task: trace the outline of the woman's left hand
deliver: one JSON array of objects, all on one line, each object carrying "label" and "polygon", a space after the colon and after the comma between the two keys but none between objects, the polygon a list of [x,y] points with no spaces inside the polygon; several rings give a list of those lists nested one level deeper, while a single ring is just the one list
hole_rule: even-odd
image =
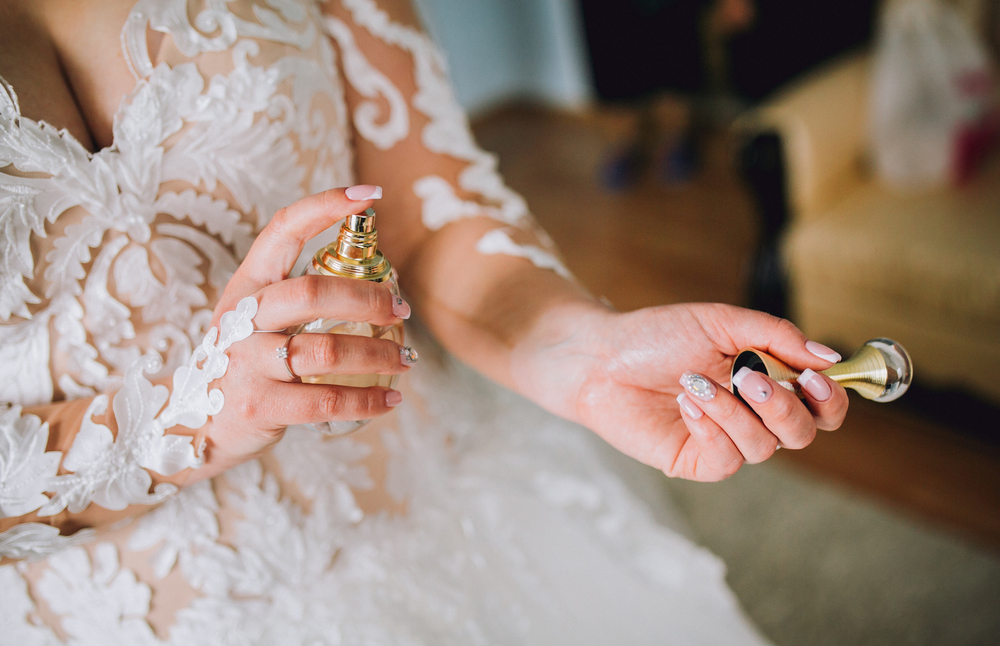
[{"label": "woman's left hand", "polygon": [[[799,449],[811,444],[818,429],[835,430],[843,422],[848,406],[847,394],[839,384],[816,372],[830,367],[840,357],[827,348],[811,342],[790,322],[762,313],[726,305],[692,304],[650,308],[623,314],[580,303],[560,307],[546,315],[534,334],[513,353],[512,372],[518,390],[552,412],[587,426],[619,450],[674,477],[703,481],[718,481],[735,473],[743,464],[764,462],[780,447]],[[798,370],[808,370],[800,380],[805,401],[760,373],[751,374],[739,385],[750,405],[743,404],[726,388],[734,356],[748,346],[765,351]]]}]

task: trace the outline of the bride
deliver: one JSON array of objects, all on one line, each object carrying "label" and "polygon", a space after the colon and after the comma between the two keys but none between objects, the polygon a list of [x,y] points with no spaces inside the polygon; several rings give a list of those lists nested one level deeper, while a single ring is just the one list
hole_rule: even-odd
[{"label": "bride", "polygon": [[[521,199],[497,176],[494,158],[478,149],[447,82],[444,64],[405,0],[0,0],[0,585],[1,644],[762,644],[725,585],[720,562],[656,521],[600,451],[603,442],[672,476],[713,482],[772,455],[778,447],[801,448],[842,421],[848,401],[842,388],[816,372],[840,358],[783,320],[723,305],[677,305],[618,314],[593,300],[571,277]],[[300,274],[295,261],[341,218],[377,209],[381,247],[397,268],[405,300],[376,283]],[[745,346],[761,347],[801,370],[805,403],[758,373],[737,375],[751,407],[739,403],[724,386],[733,356]],[[406,341],[424,354],[383,339],[315,334],[288,335],[287,329],[321,317],[393,325],[411,317]],[[298,377],[328,374],[407,374],[399,390],[304,384]],[[321,435],[311,424],[372,418],[377,420],[348,438]]]}]

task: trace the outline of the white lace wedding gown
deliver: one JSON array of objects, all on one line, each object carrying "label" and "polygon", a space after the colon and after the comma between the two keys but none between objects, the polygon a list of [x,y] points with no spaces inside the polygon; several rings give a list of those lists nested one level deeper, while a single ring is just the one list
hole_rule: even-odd
[{"label": "white lace wedding gown", "polygon": [[[515,227],[529,223],[523,201],[502,184],[491,157],[477,150],[447,82],[440,56],[421,33],[392,21],[370,0],[341,0],[343,19],[323,16],[309,0],[225,1],[139,0],[124,27],[121,41],[139,84],[116,115],[113,146],[90,155],[71,135],[20,115],[15,90],[5,82],[0,89],[0,469],[0,518],[36,513],[40,519],[97,505],[114,510],[137,504],[159,504],[128,523],[65,537],[45,522],[23,523],[0,535],[0,555],[17,562],[0,567],[0,644],[289,644],[409,645],[480,644],[763,644],[738,610],[717,559],[657,522],[611,467],[590,432],[558,419],[473,374],[411,329],[426,357],[405,381],[406,404],[354,437],[334,439],[294,426],[267,456],[180,491],[162,484],[149,494],[149,470],[172,473],[200,462],[190,439],[162,432],[180,422],[196,429],[220,404],[208,390],[211,359],[248,333],[246,312],[223,323],[222,340],[204,339],[217,296],[271,213],[309,194],[354,183],[353,137],[390,152],[405,141],[419,141],[427,162],[411,186],[423,203],[422,224],[434,230],[458,218],[485,215]],[[49,426],[22,407],[78,399],[88,408],[69,452],[45,452]],[[547,250],[520,244],[502,227],[480,240],[477,252],[516,254],[555,271],[565,271]],[[382,69],[361,40],[396,50],[413,62],[409,70]],[[93,419],[107,409],[117,417],[117,435]],[[349,114],[344,82],[366,98]],[[463,164],[453,178],[435,172],[441,161]],[[150,383],[174,374],[173,393]]]}]

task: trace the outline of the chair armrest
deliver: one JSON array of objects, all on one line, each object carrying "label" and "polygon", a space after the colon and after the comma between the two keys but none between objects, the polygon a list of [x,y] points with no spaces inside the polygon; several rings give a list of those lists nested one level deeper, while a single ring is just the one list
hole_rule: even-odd
[{"label": "chair armrest", "polygon": [[789,213],[794,219],[806,219],[823,209],[860,179],[867,147],[867,117],[869,74],[869,57],[867,53],[855,53],[823,67],[783,90],[771,99],[738,119],[734,128],[748,139],[760,133],[775,132],[782,142]]}]

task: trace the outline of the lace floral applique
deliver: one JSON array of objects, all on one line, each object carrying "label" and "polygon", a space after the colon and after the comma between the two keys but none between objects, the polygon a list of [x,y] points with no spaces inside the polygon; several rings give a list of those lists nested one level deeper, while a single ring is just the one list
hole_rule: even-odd
[{"label": "lace floral applique", "polygon": [[[295,46],[303,50],[309,47],[316,38],[317,31],[313,22],[308,22],[301,31],[296,31],[287,21],[302,23],[309,14],[302,4],[289,0],[268,0],[268,6],[278,9],[277,13],[271,9],[255,4],[252,10],[259,23],[243,19],[231,12],[226,5],[232,0],[207,0],[206,7],[197,13],[193,26],[189,19],[188,0],[140,0],[134,6],[122,31],[122,44],[136,76],[142,78],[151,75],[153,67],[147,47],[146,27],[169,34],[178,48],[185,56],[194,57],[201,53],[225,51],[235,44],[239,36],[260,38]],[[217,36],[210,37],[203,35],[219,32]]]},{"label": "lace floral applique", "polygon": [[366,468],[359,463],[371,453],[371,447],[348,438],[329,438],[317,433],[308,427],[294,426],[289,428],[281,442],[273,448],[272,454],[279,460],[283,472],[288,480],[295,483],[302,494],[311,500],[321,499],[332,506],[336,516],[350,523],[360,522],[365,515],[357,505],[353,492],[372,489],[374,485]]},{"label": "lace floral applique", "polygon": [[377,123],[380,110],[375,101],[363,102],[355,109],[354,123],[360,135],[381,150],[388,150],[408,135],[410,130],[408,107],[402,94],[385,75],[369,63],[357,46],[349,27],[341,21],[327,16],[325,23],[327,31],[336,41],[341,51],[345,76],[354,88],[366,98],[373,99],[380,96],[384,98],[389,106],[389,115],[383,124]]},{"label": "lace floral applique", "polygon": [[73,644],[128,644],[132,646],[160,644],[146,620],[150,607],[151,591],[148,585],[137,581],[133,571],[120,567],[117,548],[111,543],[99,543],[94,548],[92,558],[83,547],[74,547],[49,557],[48,566],[37,584],[37,590],[52,611],[60,617],[61,625]]},{"label": "lace floral applique", "polygon": [[538,267],[554,271],[561,276],[570,280],[574,280],[573,276],[561,261],[554,254],[532,245],[517,244],[506,229],[493,229],[484,235],[477,243],[476,250],[483,255],[500,254],[526,258]]},{"label": "lace floral applique", "polygon": [[0,406],[0,518],[17,517],[34,511],[48,502],[48,498],[43,493],[48,490],[51,479],[56,476],[61,456],[60,451],[45,452],[50,429],[35,415],[22,415],[19,405],[4,409]]},{"label": "lace floral applique", "polygon": [[5,644],[21,646],[56,646],[61,643],[48,627],[36,625],[31,619],[35,612],[35,605],[28,592],[26,581],[14,566],[0,566],[0,606],[3,610],[0,614],[0,632]]},{"label": "lace floral applique", "polygon": [[[305,196],[306,167],[298,160],[301,151],[316,150],[318,158],[309,185],[351,180],[344,100],[336,80],[334,55],[327,39],[318,39],[314,20],[293,29],[280,18],[307,20],[311,12],[302,3],[284,2],[255,8],[260,25],[234,17],[223,4],[213,3],[196,20],[200,29],[212,23],[236,34],[216,44],[189,38],[199,52],[232,48],[233,71],[204,80],[195,63],[152,67],[147,58],[139,83],[115,116],[114,146],[91,155],[70,134],[20,116],[15,93],[6,83],[0,89],[0,168],[13,167],[19,172],[0,174],[0,321],[16,315],[27,320],[0,328],[0,400],[24,404],[50,402],[53,393],[49,365],[50,328],[55,330],[54,344],[66,367],[57,380],[64,394],[75,399],[119,386],[122,374],[144,351],[136,347],[119,347],[136,338],[126,305],[143,308],[145,323],[163,321],[174,328],[157,332],[160,339],[176,340],[206,303],[198,251],[209,260],[208,281],[219,291],[252,243],[253,229],[226,201],[192,190],[161,191],[164,182],[179,181],[211,191],[223,185],[241,211],[255,215],[260,229],[276,210]],[[45,237],[45,227],[72,206],[83,206],[84,214],[55,238],[45,259],[46,303],[32,314],[29,306],[44,302],[24,284],[35,270],[29,236]],[[249,57],[262,53],[258,41],[234,39],[247,35],[319,49],[319,57],[285,56],[267,68],[250,64]],[[137,9],[157,7],[158,29],[174,20],[187,21],[184,2],[142,3]],[[139,260],[149,263],[153,256],[166,273],[165,285],[146,268],[141,286],[117,265],[119,261],[134,268]],[[126,42],[145,35],[146,19],[138,11],[123,32]],[[134,302],[120,303],[107,289],[110,274],[121,281]],[[154,220],[160,213],[174,217],[178,224],[158,223],[154,231],[164,240],[151,240]],[[312,100],[325,95],[334,115],[333,124]],[[96,271],[84,271],[97,248]],[[290,83],[291,94],[277,91],[280,83]],[[268,158],[266,170],[251,160]]]},{"label": "lace floral applique", "polygon": [[53,478],[49,489],[57,494],[39,512],[39,516],[51,516],[67,508],[76,514],[93,502],[107,509],[120,510],[134,504],[156,504],[177,491],[177,487],[167,483],[159,483],[152,494],[147,493],[153,481],[146,469],[170,476],[186,468],[199,468],[204,460],[191,437],[165,434],[166,430],[178,425],[194,429],[204,427],[209,415],[217,415],[222,409],[225,397],[219,389],[209,390],[209,384],[225,375],[230,360],[224,352],[234,343],[250,336],[253,331],[252,320],[257,311],[257,299],[249,296],[240,301],[236,310],[222,315],[220,330],[213,327],[185,365],[174,372],[172,392],[164,386],[151,384],[143,374],[160,370],[160,359],[150,354],[129,368],[123,388],[115,396],[113,406],[119,433],[115,438],[108,427],[93,422],[92,416],[106,413],[108,399],[106,395],[97,396],[91,404],[71,448],[63,460],[63,467],[73,473]]},{"label": "lace floral applique", "polygon": [[[355,22],[386,42],[410,53],[414,61],[414,74],[418,91],[412,98],[413,107],[430,119],[422,132],[423,145],[432,153],[447,155],[470,163],[458,176],[458,187],[466,192],[481,195],[488,203],[465,200],[458,196],[453,185],[439,175],[428,175],[417,180],[413,186],[414,193],[422,200],[422,222],[428,229],[437,230],[451,222],[470,217],[487,217],[524,229],[534,229],[544,245],[554,247],[546,234],[535,227],[524,199],[505,184],[497,169],[498,163],[496,156],[483,151],[475,142],[467,116],[455,97],[449,80],[447,63],[443,54],[427,36],[410,27],[392,22],[373,0],[342,0],[342,5],[350,11]],[[507,233],[492,233],[480,246],[483,253],[502,253],[525,258],[542,268],[554,270],[566,277],[571,276],[553,252],[529,245],[517,245]],[[327,30],[339,41],[337,21],[327,18]],[[356,86],[355,80],[347,73],[347,80]],[[500,242],[500,236],[508,238],[507,242]],[[363,130],[359,128],[360,133],[368,138]]]},{"label": "lace floral applique", "polygon": [[38,523],[23,523],[13,527],[0,535],[0,558],[8,558],[16,560],[32,560],[42,558],[58,552],[73,545],[84,543],[92,539],[95,534],[93,530],[81,530],[70,536],[61,536],[58,528],[49,525]]},{"label": "lace floral applique", "polygon": [[129,550],[142,551],[160,545],[150,560],[155,576],[161,579],[169,573],[179,559],[187,566],[195,550],[208,548],[219,538],[219,526],[216,516],[219,506],[210,481],[201,481],[182,490],[178,494],[138,519],[128,544]]},{"label": "lace floral applique", "polygon": [[179,614],[170,636],[178,643],[207,646],[222,643],[364,643],[369,640],[348,640],[341,632],[341,625],[347,621],[349,609],[337,600],[342,598],[344,582],[330,574],[343,538],[335,531],[337,519],[329,514],[324,506],[314,504],[312,512],[307,514],[290,501],[281,497],[278,482],[273,475],[265,474],[259,461],[250,461],[227,472],[224,477],[231,489],[225,495],[227,506],[239,514],[231,547],[217,543],[197,550],[189,561],[182,561],[182,570],[188,580],[202,595]]}]

